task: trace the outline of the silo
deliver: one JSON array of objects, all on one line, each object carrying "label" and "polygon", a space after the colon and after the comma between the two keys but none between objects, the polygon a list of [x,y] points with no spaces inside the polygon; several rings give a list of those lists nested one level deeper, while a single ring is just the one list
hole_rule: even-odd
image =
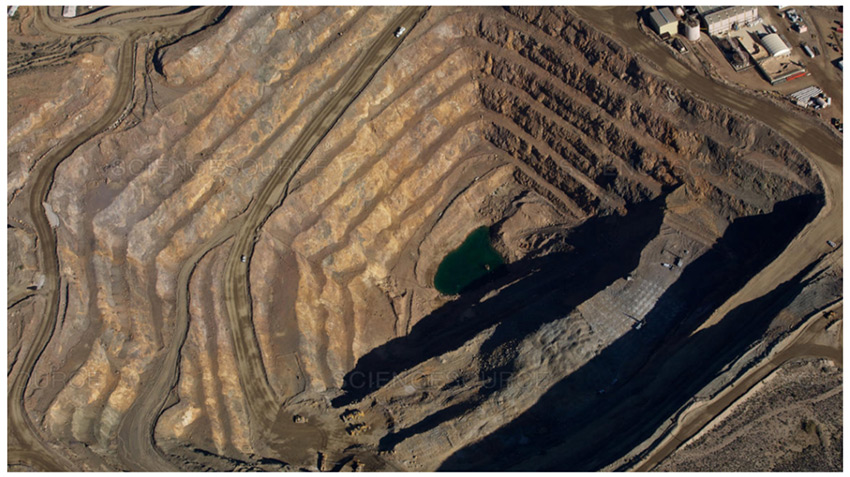
[{"label": "silo", "polygon": [[685,24],[685,34],[686,38],[690,41],[695,41],[699,40],[700,36],[700,26],[698,21],[691,17]]}]

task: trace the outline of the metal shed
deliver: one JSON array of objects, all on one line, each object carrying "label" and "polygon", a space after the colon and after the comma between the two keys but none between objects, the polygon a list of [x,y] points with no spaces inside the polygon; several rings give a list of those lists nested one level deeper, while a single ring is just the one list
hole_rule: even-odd
[{"label": "metal shed", "polygon": [[650,13],[649,17],[651,25],[659,35],[669,34],[671,36],[676,34],[678,30],[678,19],[673,14],[670,8],[665,7]]},{"label": "metal shed", "polygon": [[791,51],[790,47],[786,44],[778,34],[772,33],[761,38],[761,42],[764,46],[770,56],[774,57],[790,55]]}]

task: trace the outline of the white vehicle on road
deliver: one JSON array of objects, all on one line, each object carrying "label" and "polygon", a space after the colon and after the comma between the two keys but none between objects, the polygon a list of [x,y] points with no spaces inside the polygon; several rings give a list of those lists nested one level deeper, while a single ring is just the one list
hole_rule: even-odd
[{"label": "white vehicle on road", "polygon": [[395,35],[397,38],[402,36],[405,33],[406,29],[404,26],[401,26],[395,33]]},{"label": "white vehicle on road", "polygon": [[241,257],[241,261],[242,263],[246,263],[246,259],[247,259],[246,255],[242,255]]}]

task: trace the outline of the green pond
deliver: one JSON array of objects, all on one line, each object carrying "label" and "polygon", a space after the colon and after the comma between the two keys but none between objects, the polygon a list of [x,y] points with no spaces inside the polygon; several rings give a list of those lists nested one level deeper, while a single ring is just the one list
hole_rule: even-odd
[{"label": "green pond", "polygon": [[473,231],[458,248],[449,253],[440,264],[434,279],[434,286],[441,293],[447,295],[457,294],[474,282],[495,270],[505,263],[503,259],[492,246],[489,240],[489,227],[483,226]]}]

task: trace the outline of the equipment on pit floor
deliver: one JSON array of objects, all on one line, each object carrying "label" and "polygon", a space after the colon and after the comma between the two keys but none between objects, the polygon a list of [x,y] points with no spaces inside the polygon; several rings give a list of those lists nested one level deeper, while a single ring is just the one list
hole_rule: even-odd
[{"label": "equipment on pit floor", "polygon": [[406,30],[407,29],[403,26],[402,26],[395,32],[395,36],[398,38],[402,36]]},{"label": "equipment on pit floor", "polygon": [[357,409],[348,409],[340,415],[341,420],[346,423],[350,423],[357,419],[362,419],[364,416],[363,412]]},{"label": "equipment on pit floor", "polygon": [[369,430],[370,430],[370,425],[363,423],[358,423],[350,425],[345,429],[347,433],[352,436],[361,434]]}]

